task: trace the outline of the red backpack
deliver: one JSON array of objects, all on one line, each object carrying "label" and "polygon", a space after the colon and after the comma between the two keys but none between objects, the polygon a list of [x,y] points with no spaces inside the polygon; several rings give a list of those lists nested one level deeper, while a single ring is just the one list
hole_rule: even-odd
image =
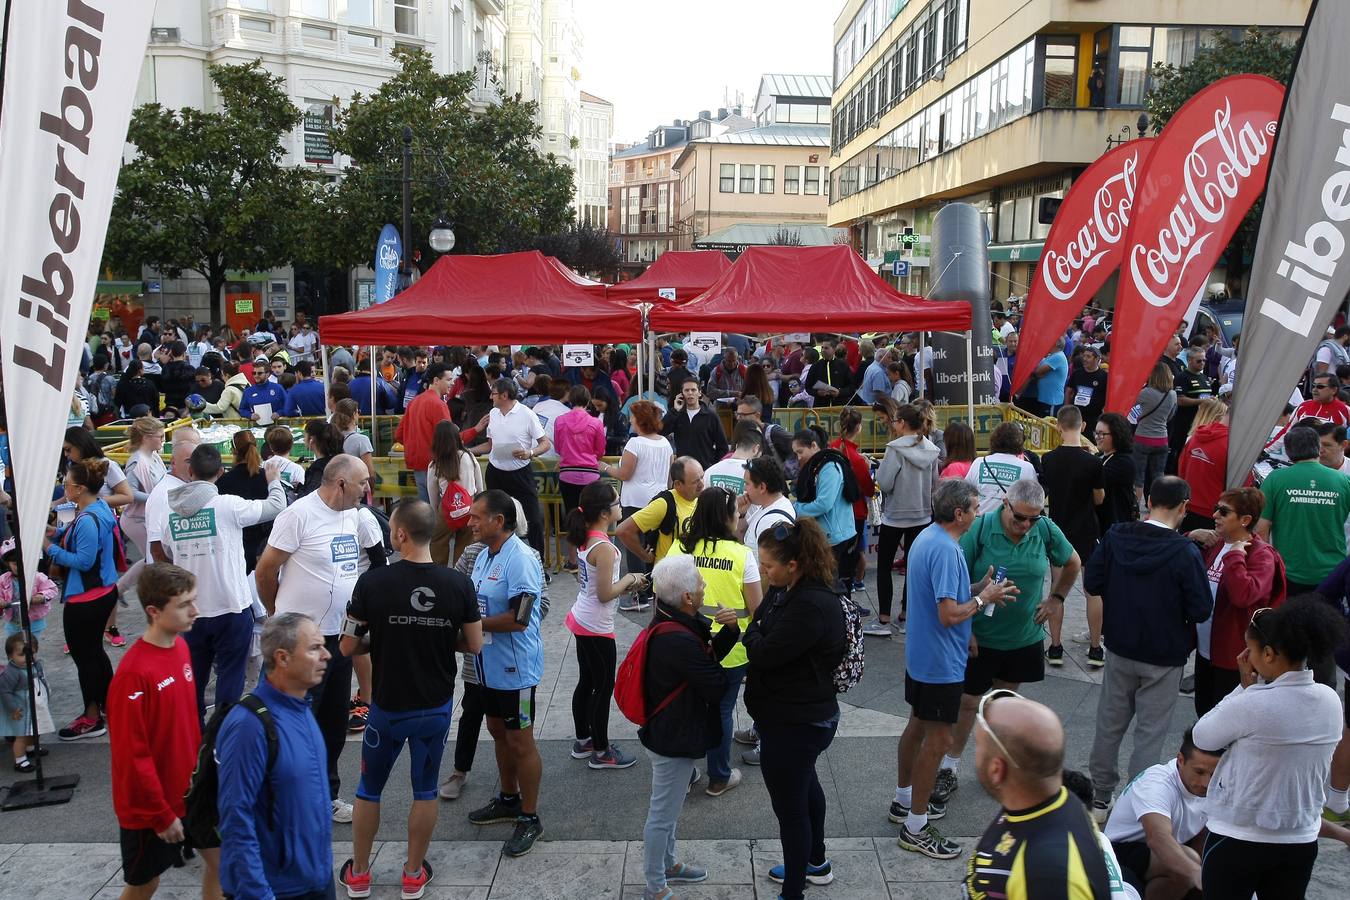
[{"label": "red backpack", "polygon": [[649,720],[673,702],[688,686],[688,682],[682,682],[665,698],[650,711],[646,709],[644,684],[648,641],[652,636],[682,630],[686,627],[675,621],[663,621],[641,631],[634,641],[617,670],[613,695],[620,711],[629,720],[638,726],[645,726]]},{"label": "red backpack", "polygon": [[451,530],[456,531],[463,529],[469,524],[469,515],[474,496],[459,481],[453,481],[448,483],[445,491],[441,499],[441,511],[444,519]]}]

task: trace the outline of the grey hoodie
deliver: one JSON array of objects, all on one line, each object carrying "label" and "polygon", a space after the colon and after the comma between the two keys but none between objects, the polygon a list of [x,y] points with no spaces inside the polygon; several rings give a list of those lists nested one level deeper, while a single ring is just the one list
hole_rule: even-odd
[{"label": "grey hoodie", "polygon": [[883,524],[892,527],[907,527],[926,524],[932,519],[932,488],[938,477],[939,450],[932,441],[920,435],[905,435],[888,443],[875,480],[884,497],[882,512]]},{"label": "grey hoodie", "polygon": [[193,481],[171,489],[169,493],[169,505],[171,510],[181,516],[190,517],[209,505],[212,500],[219,496],[216,485],[212,482],[198,481]]}]

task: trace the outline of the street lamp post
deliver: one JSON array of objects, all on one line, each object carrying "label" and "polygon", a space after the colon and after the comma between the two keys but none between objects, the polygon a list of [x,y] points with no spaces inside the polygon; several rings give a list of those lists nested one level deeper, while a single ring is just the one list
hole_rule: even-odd
[{"label": "street lamp post", "polygon": [[405,125],[402,132],[402,230],[403,252],[401,258],[401,281],[405,287],[411,281],[411,259],[414,243],[412,235],[412,150],[413,132],[411,127]]}]

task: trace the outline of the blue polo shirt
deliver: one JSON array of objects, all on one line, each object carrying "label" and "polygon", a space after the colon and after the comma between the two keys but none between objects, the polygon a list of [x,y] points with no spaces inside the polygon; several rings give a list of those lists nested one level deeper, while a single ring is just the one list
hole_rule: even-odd
[{"label": "blue polo shirt", "polygon": [[1050,371],[1040,377],[1036,383],[1037,402],[1056,408],[1064,404],[1065,389],[1069,373],[1068,360],[1063,352],[1056,351],[1051,353],[1042,360],[1042,364],[1050,366]]},{"label": "blue polo shirt", "polygon": [[284,416],[288,414],[289,402],[285,389],[279,384],[269,381],[259,385],[251,385],[243,390],[239,408],[241,416],[247,419],[252,415],[254,405],[271,403],[272,416]]},{"label": "blue polo shirt", "polygon": [[289,415],[318,416],[326,415],[326,401],[323,382],[313,379],[299,380],[288,392],[289,410]]},{"label": "blue polo shirt", "polygon": [[937,523],[932,523],[916,538],[907,556],[908,575],[906,584],[908,593],[907,638],[905,643],[906,671],[913,680],[931,684],[950,684],[964,681],[972,626],[970,619],[950,627],[942,625],[938,613],[940,600],[950,598],[959,604],[969,601],[971,584],[962,547]]},{"label": "blue polo shirt", "polygon": [[481,617],[485,618],[510,611],[510,599],[523,593],[533,594],[536,598],[528,626],[524,631],[508,633],[485,631],[483,647],[477,658],[478,676],[482,685],[494,690],[520,690],[538,685],[542,679],[543,657],[538,599],[541,595],[543,576],[541,565],[525,542],[513,534],[494,555],[485,547],[476,558],[471,577],[475,587]]}]

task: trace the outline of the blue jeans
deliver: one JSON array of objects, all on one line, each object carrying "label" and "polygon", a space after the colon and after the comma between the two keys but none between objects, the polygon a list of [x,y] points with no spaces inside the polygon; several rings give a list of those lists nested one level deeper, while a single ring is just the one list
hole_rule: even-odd
[{"label": "blue jeans", "polygon": [[674,867],[677,861],[675,854],[677,821],[685,800],[694,766],[694,759],[665,757],[648,750],[652,771],[652,790],[648,814],[643,834],[644,842],[644,872],[648,892],[655,893],[666,887],[665,872]]},{"label": "blue jeans", "polygon": [[709,783],[713,784],[727,782],[731,776],[730,753],[734,729],[734,713],[740,686],[745,674],[746,665],[724,668],[724,673],[727,679],[727,687],[719,705],[723,733],[721,743],[709,751],[706,759]]},{"label": "blue jeans", "polygon": [[428,474],[426,470],[420,470],[413,473],[417,492],[418,499],[426,502],[430,502],[430,498],[428,484]]},{"label": "blue jeans", "polygon": [[195,620],[191,629],[183,635],[190,652],[200,717],[204,716],[206,687],[214,665],[216,672],[215,703],[234,702],[242,696],[254,622],[251,610],[247,609],[240,612],[209,617],[201,616]]}]

